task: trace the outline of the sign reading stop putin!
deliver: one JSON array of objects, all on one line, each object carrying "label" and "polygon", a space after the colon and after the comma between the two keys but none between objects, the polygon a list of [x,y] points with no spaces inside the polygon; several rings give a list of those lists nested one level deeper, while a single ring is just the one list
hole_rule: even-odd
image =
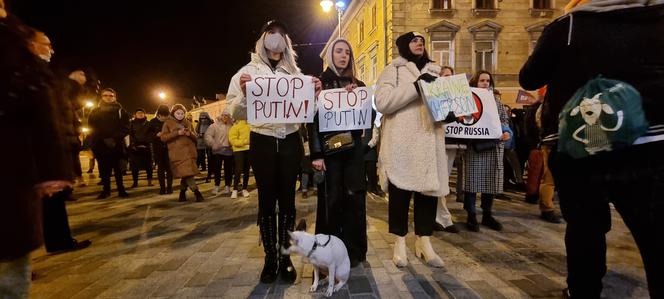
[{"label": "sign reading stop putin!", "polygon": [[320,93],[317,106],[318,110],[319,132],[341,131],[367,129],[371,128],[372,103],[373,89],[365,87],[359,87],[349,91],[342,89],[334,89],[324,90]]},{"label": "sign reading stop putin!", "polygon": [[250,124],[281,123],[312,123],[315,112],[315,87],[310,76],[275,75],[273,76],[253,76],[251,81],[247,83],[246,91],[247,99],[247,119]]}]

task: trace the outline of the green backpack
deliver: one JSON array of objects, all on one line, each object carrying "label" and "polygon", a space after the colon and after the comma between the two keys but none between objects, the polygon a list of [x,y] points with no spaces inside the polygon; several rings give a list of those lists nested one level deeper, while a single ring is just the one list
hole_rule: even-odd
[{"label": "green backpack", "polygon": [[638,91],[633,87],[625,82],[598,77],[589,81],[574,94],[564,107],[559,116],[559,134],[558,151],[569,155],[574,158],[582,158],[602,152],[610,151],[632,145],[636,139],[646,132],[648,125],[642,106],[642,100]]}]

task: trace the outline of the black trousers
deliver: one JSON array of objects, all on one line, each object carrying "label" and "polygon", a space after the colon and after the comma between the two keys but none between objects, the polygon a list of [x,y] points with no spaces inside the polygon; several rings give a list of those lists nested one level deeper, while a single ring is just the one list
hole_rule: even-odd
[{"label": "black trousers", "polygon": [[275,214],[277,202],[278,202],[280,214],[290,214],[295,215],[295,190],[298,173],[300,172],[300,163],[303,156],[303,148],[301,139],[298,132],[287,135],[285,139],[280,139],[252,132],[250,136],[250,148],[249,152],[251,164],[253,168],[258,191],[259,209],[259,216],[270,216]]},{"label": "black trousers", "polygon": [[[361,154],[359,159],[345,159],[325,158],[326,168],[325,181],[318,186],[318,199],[316,221],[316,233],[335,235],[344,242],[351,260],[362,261],[366,260],[367,245],[366,220],[366,191],[362,189],[352,191],[348,186],[345,176],[350,171],[360,172],[352,177],[362,178],[364,174],[364,167],[358,167],[352,163],[364,163]],[[336,155],[345,155],[345,153]]]},{"label": "black trousers", "polygon": [[80,151],[78,150],[72,150],[71,153],[72,155],[73,169],[75,177],[78,178],[82,176],[82,169],[80,159],[80,155],[79,157]]},{"label": "black trousers", "polygon": [[139,171],[143,169],[146,171],[147,179],[149,181],[151,181],[153,177],[153,173],[152,160],[151,153],[149,148],[142,149],[137,149],[133,151],[130,155],[130,166],[132,174],[133,181],[136,182],[138,181]]},{"label": "black trousers", "polygon": [[197,163],[198,167],[200,167],[202,171],[206,171],[212,163],[211,158],[211,154],[209,150],[205,149],[197,149]]},{"label": "black trousers", "polygon": [[424,195],[418,192],[403,190],[390,183],[388,188],[389,194],[389,199],[388,208],[389,232],[401,236],[405,236],[408,232],[409,209],[411,197],[414,195],[414,222],[416,236],[431,236],[433,233],[437,208],[437,204],[438,198]]},{"label": "black trousers", "polygon": [[154,158],[157,165],[157,176],[159,181],[160,189],[172,188],[173,181],[173,177],[167,152],[155,151],[154,154]]},{"label": "black trousers", "polygon": [[549,163],[559,195],[562,214],[567,223],[565,238],[568,274],[567,281],[571,295],[576,298],[599,298],[602,290],[602,279],[606,272],[606,240],[605,235],[611,228],[611,215],[609,203],[612,203],[630,230],[639,249],[644,264],[651,298],[664,298],[664,243],[660,234],[664,231],[664,162],[664,143],[657,143],[634,146],[622,151],[598,154],[589,158],[575,159],[555,151],[551,152]]},{"label": "black trousers", "polygon": [[65,202],[68,198],[72,196],[72,189],[67,189],[53,195],[52,197],[47,197],[43,199],[43,226],[44,242],[47,252],[53,252],[71,248],[75,244],[71,234]]},{"label": "black trousers", "polygon": [[122,159],[116,155],[98,155],[97,158],[99,166],[99,170],[104,192],[111,192],[110,179],[112,171],[115,177],[118,191],[124,191],[123,178],[122,174],[123,172],[123,165],[126,161]]},{"label": "black trousers", "polygon": [[211,162],[209,170],[214,174],[214,178],[215,186],[220,186],[221,182],[221,172],[223,167],[224,173],[224,177],[225,185],[230,187],[232,182],[234,170],[234,157],[222,155],[212,154],[211,157]]},{"label": "black trousers", "polygon": [[242,182],[243,189],[247,189],[249,178],[250,171],[249,152],[247,151],[239,151],[233,153],[235,165],[234,164],[235,172],[235,176],[233,184],[234,186],[234,190],[239,190],[240,177],[242,176],[243,181]]},{"label": "black trousers", "polygon": [[365,161],[365,166],[367,181],[367,190],[370,191],[375,191],[379,188],[378,184],[377,165],[377,161]]}]

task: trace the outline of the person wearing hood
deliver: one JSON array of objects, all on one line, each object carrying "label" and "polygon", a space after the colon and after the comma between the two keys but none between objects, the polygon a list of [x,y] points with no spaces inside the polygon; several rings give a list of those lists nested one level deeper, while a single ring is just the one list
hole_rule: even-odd
[{"label": "person wearing hood", "polygon": [[445,196],[449,193],[445,144],[444,122],[433,122],[427,107],[419,94],[418,81],[434,82],[440,72],[440,67],[431,61],[425,49],[425,38],[417,32],[409,32],[397,37],[396,44],[400,54],[382,72],[378,80],[375,100],[377,111],[383,114],[382,122],[381,143],[379,155],[381,187],[389,193],[389,232],[396,235],[393,260],[396,266],[404,268],[408,264],[406,250],[405,237],[408,232],[408,215],[411,198],[414,197],[414,211],[416,242],[416,256],[423,257],[430,266],[443,267],[443,260],[434,252],[430,239],[434,229],[438,197]]},{"label": "person wearing hood", "polygon": [[173,176],[181,179],[179,201],[183,202],[187,201],[186,194],[187,187],[193,191],[197,202],[202,202],[204,198],[199,190],[194,177],[199,173],[197,163],[197,152],[196,147],[197,137],[194,131],[191,123],[186,117],[187,112],[185,107],[180,104],[175,104],[171,109],[170,116],[164,123],[160,136],[161,141],[167,144],[169,160]]},{"label": "person wearing hood", "polygon": [[135,112],[134,117],[130,123],[130,128],[129,135],[130,139],[129,150],[129,159],[133,181],[131,188],[134,188],[138,186],[138,177],[140,169],[145,169],[147,176],[148,186],[153,186],[152,181],[153,170],[152,165],[152,160],[150,148],[150,144],[152,140],[151,130],[145,114],[145,110],[141,109],[137,109]]},{"label": "person wearing hood", "polygon": [[242,177],[242,194],[245,198],[249,197],[248,186],[250,171],[249,149],[250,147],[250,127],[246,121],[247,120],[237,120],[229,130],[229,141],[232,146],[234,159],[234,166],[235,170],[233,186],[234,184],[233,192],[230,198],[237,198],[237,194],[239,189],[240,177]]},{"label": "person wearing hood", "polygon": [[[211,161],[209,171],[214,174],[214,180],[215,186],[213,192],[216,195],[222,194],[227,195],[231,193],[231,187],[234,170],[233,150],[229,141],[229,131],[232,125],[232,120],[227,112],[223,112],[211,126],[205,131],[204,139],[206,146],[211,149]],[[220,193],[221,175],[223,165],[225,186],[223,191]],[[237,197],[237,190],[234,195]]]},{"label": "person wearing hood", "polygon": [[[300,124],[282,124],[265,123],[261,124],[251,124],[250,145],[249,153],[253,168],[257,185],[259,202],[258,222],[265,253],[265,263],[259,279],[264,283],[274,283],[279,273],[285,281],[294,282],[297,276],[289,255],[280,254],[278,248],[291,246],[288,232],[295,229],[295,194],[297,178],[303,153],[303,147],[299,132]],[[268,22],[261,31],[261,36],[257,41],[249,63],[238,71],[231,80],[227,93],[228,109],[234,119],[247,119],[247,111],[246,86],[253,76],[282,74],[283,75],[303,75],[296,63],[296,54],[284,23],[274,20]],[[316,96],[320,91],[320,80],[311,78],[316,87]],[[276,210],[277,202],[279,207],[278,226],[277,223]],[[279,247],[277,243],[277,234],[279,238]]]},{"label": "person wearing hood", "polygon": [[169,194],[173,193],[172,188],[173,176],[168,155],[168,147],[160,138],[164,122],[169,118],[170,112],[167,106],[163,105],[160,105],[157,110],[154,118],[149,121],[150,131],[150,135],[152,139],[152,148],[153,154],[157,167],[157,173],[160,189],[159,195]]},{"label": "person wearing hood", "polygon": [[[315,115],[313,123],[308,125],[310,153],[313,168],[318,171],[324,171],[325,179],[318,187],[318,199],[316,221],[316,233],[335,235],[343,241],[347,248],[352,268],[366,260],[367,245],[366,222],[366,187],[364,155],[369,148],[361,139],[367,132],[371,132],[371,128],[364,130],[354,130],[327,132],[319,132],[318,114]],[[349,41],[340,38],[332,42],[326,58],[327,68],[320,77],[324,90],[343,88],[349,91],[366,85],[355,77],[354,57]],[[353,147],[344,151],[332,153],[326,153],[324,149],[325,140],[340,134],[350,134],[354,143]]]},{"label": "person wearing hood", "polygon": [[122,161],[126,153],[124,138],[129,132],[129,125],[130,117],[129,113],[125,111],[117,100],[115,91],[110,88],[106,88],[101,91],[101,100],[98,107],[91,112],[88,121],[91,130],[92,138],[92,149],[98,162],[100,175],[102,181],[103,189],[97,199],[104,199],[110,196],[111,189],[110,182],[111,172],[114,172],[118,192],[120,197],[128,197],[123,184],[122,170],[123,168]]},{"label": "person wearing hood", "polygon": [[[567,282],[571,298],[600,298],[603,286],[602,279],[606,273],[606,234],[611,228],[611,202],[619,213],[632,234],[642,256],[651,298],[664,298],[664,243],[660,234],[664,229],[662,218],[664,211],[664,154],[664,134],[661,129],[664,125],[664,101],[661,96],[664,85],[664,0],[573,0],[566,7],[567,14],[548,25],[543,31],[531,55],[520,71],[519,82],[525,90],[534,90],[547,85],[547,91],[541,109],[541,134],[548,147],[548,165],[553,175],[563,217],[567,223],[565,238],[567,257]],[[568,101],[587,83],[598,76],[613,80],[618,80],[632,86],[640,95],[642,109],[650,126],[645,134],[637,139],[635,143],[624,148],[575,159],[570,155],[558,150],[559,115]],[[626,124],[630,115],[625,113]]]},{"label": "person wearing hood", "polygon": [[210,117],[207,112],[201,112],[197,123],[195,129],[197,136],[197,145],[198,157],[197,164],[199,168],[203,171],[209,170],[208,171],[206,179],[206,184],[210,179],[213,172],[209,169],[211,165],[211,154],[210,149],[207,145],[205,141],[204,135],[207,130],[214,122]]}]

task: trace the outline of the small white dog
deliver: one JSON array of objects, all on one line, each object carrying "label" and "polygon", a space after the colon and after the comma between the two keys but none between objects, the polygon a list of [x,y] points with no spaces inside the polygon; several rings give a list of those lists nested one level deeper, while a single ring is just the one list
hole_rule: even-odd
[{"label": "small white dog", "polygon": [[291,246],[287,249],[282,248],[282,253],[288,254],[294,253],[302,256],[302,262],[313,264],[314,273],[313,282],[310,291],[315,293],[319,284],[319,272],[327,273],[329,283],[325,295],[329,297],[341,288],[347,283],[350,273],[350,262],[346,247],[340,239],[334,236],[321,234],[314,235],[303,231],[289,232],[291,240]]}]

